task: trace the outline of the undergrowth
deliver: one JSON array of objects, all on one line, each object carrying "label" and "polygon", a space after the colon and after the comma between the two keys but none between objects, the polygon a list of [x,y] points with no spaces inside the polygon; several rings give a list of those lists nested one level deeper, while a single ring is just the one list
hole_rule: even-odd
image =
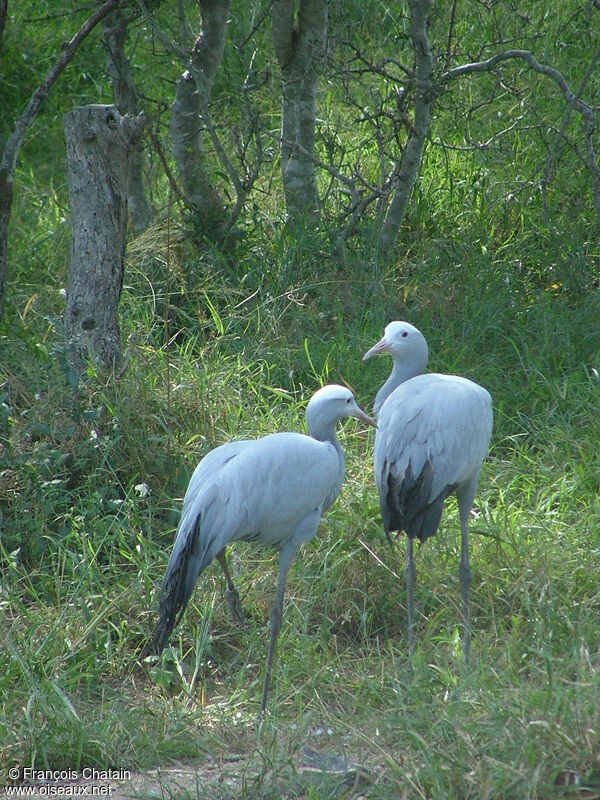
[{"label": "undergrowth", "polygon": [[[316,236],[296,244],[286,229],[226,264],[209,252],[192,264],[183,242],[169,266],[171,295],[165,304],[164,230],[155,229],[151,249],[138,241],[122,302],[123,335],[137,338],[128,369],[120,380],[93,371],[75,383],[62,353],[60,280],[36,293],[19,286],[2,335],[6,344],[0,405],[2,611],[0,764],[9,766],[135,768],[240,757],[235,789],[198,783],[198,796],[330,797],[340,786],[330,775],[310,784],[294,765],[307,746],[363,764],[370,797],[506,798],[555,796],[563,776],[576,775],[598,795],[600,662],[598,564],[599,555],[600,417],[598,298],[592,258],[583,244],[547,264],[539,250],[560,252],[551,230],[527,249],[525,240],[486,253],[476,241],[408,243],[406,259],[385,272],[363,261],[358,248],[342,271]],[[228,622],[220,572],[208,568],[161,664],[141,657],[155,618],[156,598],[189,475],[204,452],[228,439],[303,428],[303,407],[315,388],[326,382],[346,382],[367,409],[390,366],[383,359],[363,365],[361,357],[391,318],[405,318],[421,327],[431,347],[430,369],[466,374],[486,386],[494,397],[495,423],[491,453],[483,469],[471,525],[473,659],[466,671],[460,652],[457,509],[449,500],[439,534],[417,552],[418,649],[411,659],[407,651],[402,538],[389,547],[383,536],[371,466],[373,436],[351,421],[341,431],[348,472],[341,496],[322,522],[317,538],[301,550],[291,570],[267,719],[256,722],[270,608],[275,586],[276,554],[239,544],[230,560],[251,624],[241,629]]]}]

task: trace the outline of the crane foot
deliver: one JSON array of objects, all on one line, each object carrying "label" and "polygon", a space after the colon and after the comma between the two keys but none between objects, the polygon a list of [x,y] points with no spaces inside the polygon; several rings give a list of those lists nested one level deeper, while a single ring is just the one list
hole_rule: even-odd
[{"label": "crane foot", "polygon": [[226,589],[225,595],[229,613],[232,620],[244,625],[246,624],[245,612],[244,611],[239,596],[238,591],[234,588],[230,589]]}]

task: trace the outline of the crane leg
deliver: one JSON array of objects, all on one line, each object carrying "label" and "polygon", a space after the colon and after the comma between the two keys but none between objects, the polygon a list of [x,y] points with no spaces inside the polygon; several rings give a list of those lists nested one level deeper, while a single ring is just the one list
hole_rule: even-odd
[{"label": "crane leg", "polygon": [[412,654],[414,648],[414,588],[416,577],[416,570],[414,562],[413,545],[413,539],[407,536],[406,555],[404,574],[407,590],[407,613],[408,633],[409,649]]},{"label": "crane leg", "polygon": [[275,647],[280,630],[283,617],[283,603],[287,573],[295,552],[295,548],[287,550],[284,548],[281,552],[280,557],[278,583],[270,620],[271,632],[266,664],[260,712],[262,715],[265,710],[270,676]]},{"label": "crane leg", "polygon": [[237,591],[233,583],[228,567],[226,557],[225,548],[217,554],[216,559],[220,565],[226,579],[227,586],[226,593],[226,600],[230,616],[233,620],[243,624],[245,623],[245,614]]},{"label": "crane leg", "polygon": [[463,633],[463,650],[465,663],[468,667],[470,652],[471,635],[470,618],[470,597],[471,573],[469,560],[468,539],[468,521],[473,500],[474,492],[474,488],[467,492],[465,497],[458,496],[459,506],[459,513],[461,525],[461,554],[459,568],[459,576],[461,584],[462,598]]},{"label": "crane leg", "polygon": [[470,627],[470,606],[469,597],[471,581],[471,572],[469,563],[467,523],[461,525],[461,557],[459,567],[459,575],[461,583],[462,595],[463,631],[463,648],[465,663],[467,666],[469,661],[471,632]]}]

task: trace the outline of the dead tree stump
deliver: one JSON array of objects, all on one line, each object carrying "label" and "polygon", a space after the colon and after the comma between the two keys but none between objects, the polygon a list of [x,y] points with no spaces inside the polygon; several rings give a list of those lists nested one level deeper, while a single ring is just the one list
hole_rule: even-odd
[{"label": "dead tree stump", "polygon": [[88,105],[74,109],[64,117],[71,218],[71,242],[64,325],[69,363],[77,372],[81,372],[89,359],[103,370],[118,370],[122,360],[118,308],[123,281],[127,220],[127,194],[129,167],[134,147],[142,133],[145,121],[143,116],[121,115],[114,105]]}]

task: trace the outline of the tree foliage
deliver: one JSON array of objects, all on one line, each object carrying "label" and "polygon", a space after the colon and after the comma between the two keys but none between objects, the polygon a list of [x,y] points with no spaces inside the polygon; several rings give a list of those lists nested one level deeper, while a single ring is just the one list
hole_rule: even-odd
[{"label": "tree foliage", "polygon": [[[431,141],[458,147],[480,149],[495,155],[520,139],[528,150],[538,149],[541,168],[566,114],[572,117],[557,149],[577,160],[585,156],[580,121],[569,112],[569,101],[557,86],[530,71],[531,64],[504,61],[487,67],[487,74],[450,82],[464,65],[482,62],[506,51],[530,51],[537,61],[560,73],[581,102],[593,98],[598,80],[596,71],[584,79],[599,44],[599,13],[593,3],[574,0],[549,13],[546,2],[531,2],[526,13],[514,1],[478,2],[468,9],[455,0],[433,2],[430,8],[416,0],[385,7],[372,3],[331,6],[327,58],[317,63],[322,80],[317,96],[318,152],[321,194],[333,176],[324,164],[350,176],[357,163],[364,183],[377,185],[381,193],[390,190],[384,180],[402,153],[413,122],[416,65],[410,26],[415,13],[425,12],[433,60],[432,88],[436,109]],[[222,64],[210,74],[214,85],[210,108],[214,129],[233,165],[240,170],[249,144],[244,126],[256,124],[248,110],[247,95],[253,95],[253,112],[259,116],[261,133],[276,156],[279,145],[280,88],[277,78],[279,68],[271,42],[271,3],[233,3],[230,9]],[[209,17],[201,2],[147,3],[130,0],[125,10],[131,28],[127,49],[134,82],[148,110],[158,113],[173,103],[176,82],[193,47]],[[52,5],[39,1],[11,8],[4,45],[4,93],[10,113],[4,117],[4,129],[27,97],[22,74],[28,74],[28,87],[35,86],[60,47],[60,43],[82,13],[67,10],[58,14]],[[44,114],[44,123],[57,123],[56,112],[73,104],[111,99],[111,86],[101,56],[91,43],[75,60]],[[217,178],[225,173],[214,139],[207,157]],[[24,41],[21,34],[34,28],[38,34]],[[265,165],[260,183],[270,179]],[[220,177],[231,188],[230,175]],[[27,64],[27,70],[16,70],[18,64]],[[369,171],[379,165],[381,175]],[[60,139],[57,128],[50,134]]]},{"label": "tree foliage", "polygon": [[[555,225],[576,207],[579,229],[596,242],[600,216],[600,173],[597,162],[597,117],[593,100],[599,89],[600,11],[590,0],[571,0],[550,14],[543,0],[534,0],[525,12],[516,0],[481,0],[468,8],[457,0],[413,0],[387,5],[364,3],[250,2],[127,0],[74,55],[39,109],[30,134],[15,153],[19,181],[27,186],[27,175],[53,190],[63,210],[66,204],[61,116],[74,105],[127,100],[134,113],[142,107],[152,121],[135,161],[135,193],[130,185],[131,209],[142,208],[141,218],[132,219],[132,233],[168,215],[199,246],[213,241],[227,260],[232,243],[287,219],[294,225],[307,224],[319,205],[319,230],[338,259],[368,249],[370,262],[388,261],[407,248],[412,230],[422,224],[441,235],[469,214],[497,216],[498,237],[507,239],[513,226]],[[8,6],[2,49],[4,113],[1,135],[6,144],[31,95],[57,60],[61,45],[85,19],[86,10],[72,8],[59,12],[45,0]],[[8,261],[19,251],[19,225],[8,239]],[[308,108],[308,124],[296,128],[299,108]],[[307,179],[303,191],[290,190],[291,183]],[[305,67],[296,57],[302,51],[306,57]],[[311,46],[294,50],[304,39]],[[27,218],[26,202],[18,213]]]}]

